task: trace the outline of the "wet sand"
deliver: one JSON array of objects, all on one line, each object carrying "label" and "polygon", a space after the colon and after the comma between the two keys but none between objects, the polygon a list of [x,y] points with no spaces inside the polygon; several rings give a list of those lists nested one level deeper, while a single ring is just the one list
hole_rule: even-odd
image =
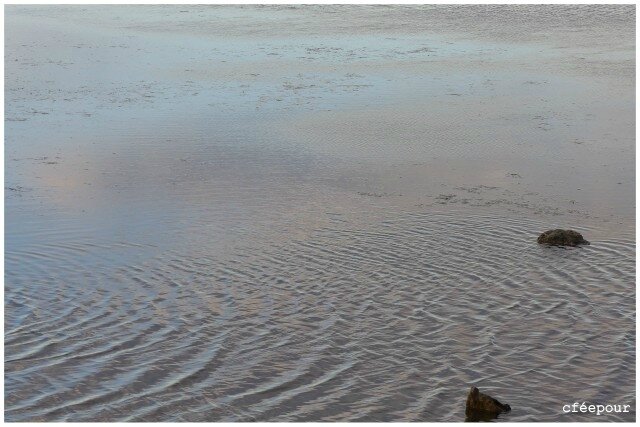
[{"label": "wet sand", "polygon": [[[635,419],[635,10],[628,6],[421,6],[260,6],[173,6],[6,6],[5,19],[5,419],[15,421],[463,421],[467,388],[472,384],[510,404],[514,411],[500,418],[509,421],[618,421]],[[538,233],[557,226],[581,231],[592,246],[567,250],[537,246]],[[577,402],[632,405],[630,414],[562,414],[562,405]]]}]

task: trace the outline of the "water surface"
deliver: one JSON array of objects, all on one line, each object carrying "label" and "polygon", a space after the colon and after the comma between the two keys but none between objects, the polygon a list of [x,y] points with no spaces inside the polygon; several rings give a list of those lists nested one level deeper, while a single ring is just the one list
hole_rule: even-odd
[{"label": "water surface", "polygon": [[[618,421],[635,419],[635,9],[629,6],[166,6],[7,6],[5,17],[5,419],[19,421],[463,421],[465,394],[472,383],[510,404],[513,410],[500,421]],[[546,248],[534,243],[539,232],[558,226],[580,230],[593,245],[574,249]],[[562,414],[562,405],[577,402],[632,405],[630,414]]]}]

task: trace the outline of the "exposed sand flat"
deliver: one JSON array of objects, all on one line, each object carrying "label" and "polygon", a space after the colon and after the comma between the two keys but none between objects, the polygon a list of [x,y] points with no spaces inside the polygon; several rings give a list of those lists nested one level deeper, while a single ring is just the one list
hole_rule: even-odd
[{"label": "exposed sand flat", "polygon": [[[633,6],[169,6],[5,6],[5,418],[10,421],[463,421],[465,394],[472,383],[503,398],[514,410],[502,419],[513,421],[594,421],[593,414],[562,414],[562,405],[577,401],[632,405],[634,413],[601,415],[597,421],[632,420],[635,416],[635,10]],[[538,247],[537,233],[556,227],[578,229],[592,245],[570,250]]]}]

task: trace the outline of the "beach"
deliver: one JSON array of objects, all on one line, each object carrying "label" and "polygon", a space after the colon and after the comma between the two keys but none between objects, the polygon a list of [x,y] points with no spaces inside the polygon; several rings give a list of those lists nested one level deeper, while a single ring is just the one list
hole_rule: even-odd
[{"label": "beach", "polygon": [[[6,421],[463,421],[465,398],[471,384],[502,398],[513,408],[497,421],[635,421],[635,7],[622,5],[478,6],[208,6],[204,5],[32,6],[5,7],[5,413]],[[535,243],[540,232],[555,228],[576,229],[592,244],[575,248],[546,247]],[[563,404],[631,404],[632,412],[615,414],[563,413]]]}]

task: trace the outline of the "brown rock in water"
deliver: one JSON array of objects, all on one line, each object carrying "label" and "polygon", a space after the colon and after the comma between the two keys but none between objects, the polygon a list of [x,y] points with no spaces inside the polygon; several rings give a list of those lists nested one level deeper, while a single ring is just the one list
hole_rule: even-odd
[{"label": "brown rock in water", "polygon": [[549,230],[543,233],[538,237],[537,241],[539,244],[543,244],[561,246],[567,246],[588,245],[591,243],[585,240],[581,234],[575,231],[571,230],[553,229],[555,230]]},{"label": "brown rock in water", "polygon": [[467,398],[465,416],[466,414],[466,421],[489,421],[498,417],[498,415],[504,412],[509,412],[512,408],[507,404],[502,404],[497,400],[487,395],[480,392],[478,388],[472,386]]}]

